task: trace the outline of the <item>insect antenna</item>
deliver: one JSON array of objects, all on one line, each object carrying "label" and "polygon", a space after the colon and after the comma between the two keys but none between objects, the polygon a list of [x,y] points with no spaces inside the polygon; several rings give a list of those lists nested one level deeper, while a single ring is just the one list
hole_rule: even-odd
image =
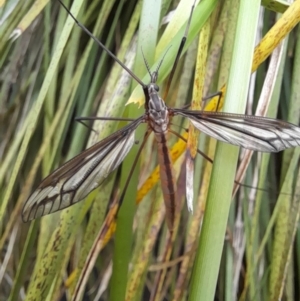
[{"label": "insect antenna", "polygon": [[150,68],[150,67],[147,60],[146,59],[142,48],[141,47],[142,56],[147,70],[151,78],[152,74]]},{"label": "insect antenna", "polygon": [[67,12],[69,15],[80,28],[85,32],[112,58],[125,70],[129,73],[129,75],[141,85],[143,89],[146,89],[147,87],[139,78],[139,77],[135,75],[132,71],[113,54],[106,46],[89,31],[84,25],[80,23],[65,5],[61,0],[57,0],[61,5]]},{"label": "insect antenna", "polygon": [[168,51],[171,47],[171,44],[167,49],[165,53],[162,58],[158,64],[157,69],[156,67],[155,73],[158,74],[158,72],[161,66],[166,55]]},{"label": "insect antenna", "polygon": [[151,80],[152,83],[156,83],[158,77],[158,73],[160,68],[167,53],[171,46],[169,46],[162,58],[159,62],[155,71],[153,72],[152,73],[149,65],[145,57],[142,49],[141,48],[143,58],[145,63],[145,65],[150,76]]}]

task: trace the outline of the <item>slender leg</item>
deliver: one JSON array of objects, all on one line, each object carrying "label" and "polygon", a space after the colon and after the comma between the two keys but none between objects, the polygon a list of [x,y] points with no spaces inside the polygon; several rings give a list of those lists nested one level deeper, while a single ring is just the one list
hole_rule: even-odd
[{"label": "slender leg", "polygon": [[193,12],[195,5],[195,0],[194,3],[191,9],[190,15],[188,20],[184,35],[179,46],[177,54],[171,71],[169,76],[165,91],[164,92],[163,99],[166,99],[171,85],[172,80],[176,70],[176,68],[185,44],[186,42],[187,37],[192,18]]},{"label": "slender leg", "polygon": [[[207,96],[202,99],[203,100],[203,104],[208,100],[214,98],[215,96],[219,96],[218,99],[217,108],[216,106],[216,111],[218,111],[219,107],[220,100],[222,96],[222,92],[221,91],[217,91],[219,92],[216,92]],[[205,106],[205,105],[203,105],[202,108],[203,111]]]},{"label": "slender leg", "polygon": [[[204,103],[208,100],[211,99],[216,96],[219,96],[217,108],[217,112],[218,111],[219,103],[222,96],[222,92],[221,91],[217,91],[219,92],[216,92],[207,96],[202,98],[203,103]],[[185,110],[183,109],[187,109],[192,105],[190,104],[186,104],[188,105],[183,105],[185,106],[181,107],[181,109]],[[203,111],[205,106],[203,104],[202,109]]]}]

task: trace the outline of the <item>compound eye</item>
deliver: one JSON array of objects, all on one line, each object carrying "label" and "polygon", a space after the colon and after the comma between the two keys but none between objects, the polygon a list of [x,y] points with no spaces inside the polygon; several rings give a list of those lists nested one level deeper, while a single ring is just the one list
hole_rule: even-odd
[{"label": "compound eye", "polygon": [[154,88],[158,93],[159,89],[159,86],[156,84],[154,84]]}]

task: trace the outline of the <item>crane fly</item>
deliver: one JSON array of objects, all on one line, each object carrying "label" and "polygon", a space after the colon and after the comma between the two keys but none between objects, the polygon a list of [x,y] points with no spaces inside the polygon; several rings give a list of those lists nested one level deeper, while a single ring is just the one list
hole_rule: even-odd
[{"label": "crane fly", "polygon": [[[92,191],[102,184],[106,177],[120,165],[135,143],[135,131],[140,124],[147,123],[148,127],[137,155],[138,157],[150,133],[153,132],[157,143],[162,191],[166,209],[166,218],[169,229],[173,228],[176,209],[176,192],[175,181],[170,154],[167,145],[167,132],[175,133],[169,127],[171,118],[179,115],[187,118],[200,131],[218,140],[248,149],[263,152],[278,152],[291,147],[300,146],[300,128],[290,123],[280,120],[248,115],[201,111],[195,111],[183,108],[169,108],[159,94],[159,88],[157,82],[160,67],[163,62],[163,58],[159,63],[155,71],[151,72],[150,68],[144,56],[145,65],[150,77],[150,84],[145,84],[113,54],[75,18],[62,2],[58,0],[75,22],[80,27],[105,51],[141,85],[145,98],[145,113],[127,125],[84,151],[57,169],[44,179],[28,199],[23,208],[22,215],[24,222],[55,212],[73,205],[83,199]],[[179,58],[185,43],[194,8],[193,4],[185,32],[180,44],[167,85],[168,90]],[[133,168],[137,161],[136,157]],[[108,119],[99,117],[98,119]],[[178,138],[183,138],[178,134]]]}]

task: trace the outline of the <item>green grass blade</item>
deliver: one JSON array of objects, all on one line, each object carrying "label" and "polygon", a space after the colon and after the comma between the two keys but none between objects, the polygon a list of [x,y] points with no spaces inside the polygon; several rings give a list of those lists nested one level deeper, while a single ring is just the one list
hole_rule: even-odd
[{"label": "green grass blade", "polygon": [[[200,237],[198,250],[196,257],[192,279],[190,300],[213,300],[214,298],[217,279],[223,246],[228,217],[234,178],[238,153],[238,149],[229,145],[219,143],[217,147],[207,201],[207,205]],[[229,77],[228,88],[224,107],[224,111],[235,112],[240,113],[244,111],[246,102],[252,62],[253,51],[255,40],[255,31],[257,24],[260,1],[253,1],[251,2],[241,2],[237,24],[236,36],[233,50],[232,61]],[[248,35],[244,34],[247,29]]]}]

